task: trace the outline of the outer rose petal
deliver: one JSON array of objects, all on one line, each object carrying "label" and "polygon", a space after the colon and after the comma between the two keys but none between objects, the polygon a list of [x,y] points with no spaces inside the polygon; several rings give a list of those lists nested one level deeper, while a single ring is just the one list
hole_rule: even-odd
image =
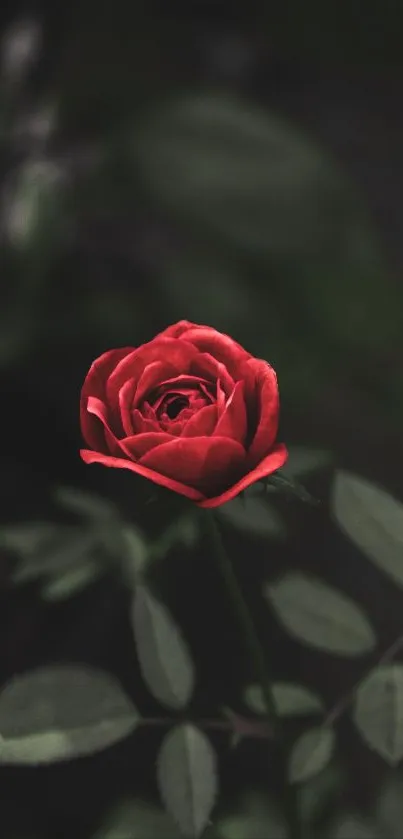
[{"label": "outer rose petal", "polygon": [[161,332],[157,334],[156,338],[164,337],[177,338],[181,337],[184,333],[196,325],[184,319],[172,325],[171,325]]},{"label": "outer rose petal", "polygon": [[105,448],[104,437],[102,429],[99,425],[87,412],[87,401],[89,396],[95,396],[103,401],[105,397],[105,388],[107,380],[115,367],[124,357],[133,351],[133,347],[126,347],[108,351],[97,358],[92,364],[85,378],[81,393],[80,408],[80,422],[83,435],[86,442],[89,446],[95,449]]},{"label": "outer rose petal", "polygon": [[215,508],[233,499],[249,486],[271,474],[284,465],[288,457],[288,452],[286,448],[283,444],[278,444],[264,459],[259,465],[231,487],[216,497],[206,499],[196,502],[198,507],[207,508]]},{"label": "outer rose petal", "polygon": [[240,444],[228,438],[216,437],[179,437],[171,442],[165,443],[150,451],[140,460],[140,464],[170,477],[174,480],[198,490],[206,495],[217,491],[237,478],[242,472],[242,465],[245,460],[245,451]]},{"label": "outer rose petal", "polygon": [[93,422],[99,421],[101,429],[103,426],[103,435],[104,439],[103,446],[103,450],[108,453],[119,456],[121,451],[119,442],[118,440],[109,426],[108,417],[108,412],[106,407],[102,401],[96,397],[89,396],[87,402],[87,410],[88,414],[96,418]]},{"label": "outer rose petal", "polygon": [[[257,359],[250,359],[245,366],[246,378],[245,384],[246,388],[245,401],[246,405],[254,406],[256,413],[257,425],[254,436],[250,443],[248,450],[248,462],[253,464],[269,453],[275,441],[278,427],[279,411],[279,394],[276,374],[274,370],[267,362]],[[251,374],[253,378],[253,386],[251,386]]]},{"label": "outer rose petal", "polygon": [[184,496],[197,503],[198,501],[203,499],[202,493],[179,482],[158,473],[151,469],[127,459],[103,454],[98,452],[83,449],[79,451],[82,459],[86,464],[98,463],[109,467],[127,469],[157,484]]},{"label": "outer rose petal", "polygon": [[242,346],[229,336],[209,326],[192,323],[186,320],[182,320],[163,331],[156,337],[173,337],[189,341],[202,352],[207,352],[216,359],[224,364],[232,375],[236,375],[236,370],[242,360],[246,360],[252,357]]},{"label": "outer rose petal", "polygon": [[86,464],[97,463],[108,467],[128,469],[157,484],[186,497],[200,507],[205,508],[215,508],[231,500],[253,483],[263,479],[277,470],[286,462],[288,455],[286,448],[283,444],[279,444],[265,459],[258,467],[227,490],[214,498],[205,498],[202,493],[196,490],[144,466],[140,463],[87,450],[80,450],[80,456]]},{"label": "outer rose petal", "polygon": [[231,375],[236,377],[237,372],[241,363],[252,357],[243,347],[226,334],[219,332],[211,327],[199,325],[192,325],[191,328],[185,330],[182,334],[181,339],[191,343],[202,352],[206,352],[225,365]]}]

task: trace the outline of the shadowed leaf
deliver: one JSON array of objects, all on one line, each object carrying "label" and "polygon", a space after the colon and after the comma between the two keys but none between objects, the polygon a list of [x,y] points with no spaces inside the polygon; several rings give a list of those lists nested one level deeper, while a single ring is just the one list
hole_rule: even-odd
[{"label": "shadowed leaf", "polygon": [[377,667],[366,677],[357,690],[354,704],[353,715],[355,723],[366,743],[386,760],[392,766],[396,765],[403,757],[403,664],[390,664]]},{"label": "shadowed leaf", "polygon": [[332,756],[335,744],[335,735],[333,729],[323,726],[320,726],[310,729],[303,733],[295,743],[291,753],[289,764],[289,779],[291,783],[300,783],[310,778],[321,771],[328,763]]},{"label": "shadowed leaf", "polygon": [[150,690],[160,703],[170,708],[177,709],[187,706],[192,694],[195,680],[194,667],[186,644],[168,611],[143,585],[138,585],[134,596],[132,611],[132,622],[136,647],[143,676]]},{"label": "shadowed leaf", "polygon": [[264,593],[284,627],[294,637],[310,646],[332,653],[347,656],[365,655],[374,648],[376,641],[372,627],[360,607],[345,595],[315,577],[308,577],[299,572],[290,572],[276,582],[265,586]]},{"label": "shadowed leaf", "polygon": [[107,673],[90,667],[79,665],[59,665],[39,668],[9,681],[0,693],[0,764],[28,764],[32,765],[60,761],[98,752],[117,742],[135,730],[139,718],[137,711],[116,680]]},{"label": "shadowed leaf", "polygon": [[332,501],[333,514],[341,528],[375,565],[391,577],[395,583],[403,586],[403,504],[392,497],[385,490],[358,476],[342,471],[338,471],[334,483]]},{"label": "shadowed leaf", "polygon": [[216,755],[209,741],[202,732],[189,723],[174,728],[167,734],[162,744],[157,761],[157,777],[159,789],[166,808],[179,826],[183,836],[196,839],[201,835],[208,823],[214,804],[218,788]]}]

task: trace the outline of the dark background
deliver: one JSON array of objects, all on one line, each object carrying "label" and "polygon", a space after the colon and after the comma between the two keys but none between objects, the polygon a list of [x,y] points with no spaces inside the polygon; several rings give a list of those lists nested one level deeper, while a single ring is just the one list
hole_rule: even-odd
[{"label": "dark background", "polygon": [[[252,352],[271,361],[278,373],[282,400],[281,437],[291,444],[317,445],[332,450],[336,463],[377,481],[402,497],[403,241],[401,198],[403,190],[403,67],[401,61],[401,4],[365,4],[248,4],[239,11],[228,3],[97,3],[84,0],[79,4],[5,4],[0,13],[4,44],[10,44],[10,26],[22,19],[37,21],[39,40],[25,66],[3,64],[0,125],[1,214],[0,377],[2,399],[1,472],[1,516],[3,523],[53,515],[49,493],[56,482],[102,491],[130,515],[132,504],[129,476],[84,466],[79,459],[78,398],[83,378],[93,358],[110,347],[141,344],[174,320],[185,318],[226,330]],[[140,674],[135,673],[123,590],[100,584],[61,607],[44,607],[32,588],[10,591],[4,559],[1,619],[0,666],[3,679],[43,661],[78,660],[95,662],[120,674],[138,700]],[[86,835],[119,791],[153,794],[153,765],[157,734],[98,758],[48,770],[1,771],[2,811],[11,828],[22,816],[42,836]],[[164,592],[193,645],[201,676],[201,708],[231,699],[244,675],[221,666],[233,649],[233,625],[213,570],[180,565],[180,584],[170,566],[162,573]],[[394,591],[380,591],[378,579],[334,530],[325,512],[299,513],[288,550],[273,557],[273,564],[313,567],[363,601],[388,640],[400,625],[401,601]],[[308,675],[332,699],[356,674],[329,664],[325,686],[319,678],[322,665],[283,640],[274,626],[276,665],[287,675]],[[350,772],[346,795],[366,806],[379,771],[342,730],[343,755]],[[245,749],[223,786],[228,797],[248,776],[260,784],[266,770],[261,752]],[[256,573],[242,571],[242,558],[250,547],[236,540],[239,569],[252,596],[257,590],[267,547],[257,556]],[[203,610],[208,596],[212,618],[206,628]],[[216,638],[213,662],[209,639]],[[328,483],[321,484],[325,505]]]}]

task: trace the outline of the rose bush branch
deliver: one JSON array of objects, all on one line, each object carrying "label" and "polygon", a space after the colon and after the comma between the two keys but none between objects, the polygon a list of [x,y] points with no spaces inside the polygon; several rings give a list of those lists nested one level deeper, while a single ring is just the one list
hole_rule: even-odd
[{"label": "rose bush branch", "polygon": [[289,831],[289,839],[302,839],[302,824],[299,818],[298,803],[294,788],[288,782],[287,777],[288,755],[284,745],[282,721],[278,715],[272,689],[272,685],[265,654],[256,631],[254,623],[248,606],[223,543],[219,527],[214,513],[209,512],[205,517],[206,530],[212,544],[214,556],[218,564],[235,611],[243,637],[245,648],[253,663],[256,677],[259,681],[266,708],[268,728],[277,742],[280,753],[280,770],[283,782],[284,798],[284,809],[288,819]]},{"label": "rose bush branch", "polygon": [[245,645],[253,662],[256,675],[260,683],[266,706],[267,714],[272,726],[274,725],[276,732],[280,722],[277,716],[276,708],[272,692],[271,682],[268,672],[266,659],[259,640],[256,634],[255,627],[241,589],[236,578],[231,562],[224,547],[219,527],[214,514],[210,513],[204,516],[206,531],[213,548],[213,553],[218,564],[228,592],[233,604],[244,638]]},{"label": "rose bush branch", "polygon": [[[265,723],[255,719],[250,719],[237,714],[230,709],[226,709],[225,718],[212,719],[196,718],[191,720],[187,719],[182,720],[183,723],[193,723],[199,728],[209,731],[214,731],[227,733],[236,737],[238,741],[249,738],[254,739],[264,739],[269,740],[273,739],[273,729]],[[171,728],[174,722],[179,723],[171,717],[143,717],[138,720],[138,726],[146,727]]]}]

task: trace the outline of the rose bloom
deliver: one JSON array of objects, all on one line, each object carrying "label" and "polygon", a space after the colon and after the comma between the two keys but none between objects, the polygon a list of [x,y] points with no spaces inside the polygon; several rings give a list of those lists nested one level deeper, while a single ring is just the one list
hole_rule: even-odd
[{"label": "rose bloom", "polygon": [[81,430],[88,447],[79,453],[86,463],[98,463],[111,467],[128,469],[191,500],[201,507],[217,507],[232,499],[251,484],[268,476],[284,464],[287,458],[286,446],[276,443],[279,411],[279,397],[276,373],[267,362],[254,357],[230,337],[211,328],[183,320],[169,327],[149,342],[140,346],[109,350],[94,361],[86,377],[81,394]]}]

